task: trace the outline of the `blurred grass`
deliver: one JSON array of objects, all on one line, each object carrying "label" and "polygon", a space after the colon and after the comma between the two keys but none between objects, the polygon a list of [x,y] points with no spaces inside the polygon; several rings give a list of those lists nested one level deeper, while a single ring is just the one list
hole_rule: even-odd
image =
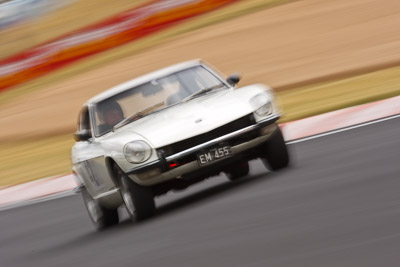
[{"label": "blurred grass", "polygon": [[[294,120],[338,109],[382,99],[400,94],[400,66],[345,79],[305,86],[277,93],[282,105],[285,115],[281,120],[282,122]],[[45,76],[34,81],[5,92],[0,95],[0,104],[5,103],[21,95],[33,92],[51,84],[108,63],[125,57],[174,38],[183,33],[257,10],[295,0],[253,0],[251,1],[240,1],[232,5],[196,18],[160,33],[111,50]],[[26,140],[9,143],[0,143],[0,159],[1,163],[0,176],[0,186],[22,183],[45,177],[70,173],[70,149],[74,142],[71,135],[61,135],[38,140]],[[101,10],[98,17],[87,18],[86,23],[90,24],[101,18],[101,13],[110,15],[147,1],[138,1],[118,0],[111,2],[103,0],[82,0],[78,2],[101,6],[99,1],[104,2],[104,7],[109,6],[110,10]],[[58,34],[64,34],[79,24],[69,25],[65,20],[58,32],[51,33],[48,37]],[[39,31],[46,30],[46,21],[41,28],[37,25]],[[46,36],[38,36],[36,41],[44,40]],[[4,40],[2,36],[0,32],[0,40]],[[71,5],[70,10],[74,10]]]},{"label": "blurred grass", "polygon": [[[285,91],[277,92],[278,97],[281,102],[285,116],[281,119],[281,123],[351,106],[370,102],[383,99],[400,94],[400,67],[395,67],[350,78],[297,88]],[[12,143],[0,144],[0,162],[2,162],[2,167],[0,171],[0,186],[22,183],[45,177],[63,174],[67,174],[71,172],[70,161],[70,150],[73,143],[73,139],[71,135],[63,135],[40,140],[29,140]]]},{"label": "blurred grass", "polygon": [[375,101],[395,96],[400,95],[400,67],[394,67],[344,79],[328,82],[305,86],[289,90],[277,92],[282,104],[285,114],[282,118],[281,122],[291,121],[335,110],[347,107]]},{"label": "blurred grass", "polygon": [[27,83],[21,85],[5,91],[0,94],[0,105],[5,103],[27,93],[30,93],[41,88],[82,73],[136,53],[145,50],[178,37],[181,34],[210,25],[266,8],[271,7],[289,2],[297,1],[299,0],[256,0],[246,1],[242,0],[221,9],[199,16],[156,34],[143,38],[120,47],[115,48],[93,56],[84,60],[80,61]]},{"label": "blurred grass", "polygon": [[70,160],[70,151],[74,141],[71,135],[62,135],[40,140],[27,140],[9,143],[0,143],[0,160],[1,164],[0,175],[0,186],[3,186],[22,183],[37,179],[46,177],[71,173]]}]

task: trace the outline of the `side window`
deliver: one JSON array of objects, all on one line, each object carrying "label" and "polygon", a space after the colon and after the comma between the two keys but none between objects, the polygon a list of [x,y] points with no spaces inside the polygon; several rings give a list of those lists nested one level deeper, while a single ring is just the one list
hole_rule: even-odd
[{"label": "side window", "polygon": [[78,130],[80,131],[84,130],[88,130],[91,136],[91,133],[90,120],[88,107],[84,107],[81,111],[79,117]]}]

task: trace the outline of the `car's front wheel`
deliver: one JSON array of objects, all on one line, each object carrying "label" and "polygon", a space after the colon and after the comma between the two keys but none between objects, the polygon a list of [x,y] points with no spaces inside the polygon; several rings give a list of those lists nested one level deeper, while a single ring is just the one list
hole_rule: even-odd
[{"label": "car's front wheel", "polygon": [[87,210],[90,218],[96,229],[96,230],[100,231],[111,226],[119,223],[118,209],[108,209],[104,207],[88,193],[86,187],[83,187],[81,190],[82,196]]},{"label": "car's front wheel", "polygon": [[139,185],[133,181],[116,165],[114,169],[119,183],[120,188],[120,192],[128,213],[132,221],[133,220],[143,220],[152,216],[155,212],[155,206],[154,195],[151,188]]},{"label": "car's front wheel", "polygon": [[288,166],[289,162],[289,154],[281,131],[278,127],[272,134],[267,143],[263,147],[263,155],[262,159],[265,166],[272,171],[278,170]]}]

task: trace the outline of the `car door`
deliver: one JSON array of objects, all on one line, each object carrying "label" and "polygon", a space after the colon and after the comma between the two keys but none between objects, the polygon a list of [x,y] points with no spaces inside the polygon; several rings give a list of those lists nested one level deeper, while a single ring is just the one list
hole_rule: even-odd
[{"label": "car door", "polygon": [[105,154],[100,142],[91,135],[92,131],[91,127],[89,107],[85,106],[81,111],[78,120],[78,131],[88,130],[90,134],[90,138],[76,142],[73,148],[73,158],[72,158],[74,170],[79,176],[92,196],[95,197],[105,193],[116,188],[112,180],[105,162]]}]

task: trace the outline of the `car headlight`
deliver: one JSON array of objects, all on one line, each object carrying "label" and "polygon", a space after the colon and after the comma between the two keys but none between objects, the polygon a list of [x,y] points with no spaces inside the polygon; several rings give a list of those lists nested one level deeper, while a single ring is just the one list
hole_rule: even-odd
[{"label": "car headlight", "polygon": [[124,147],[124,153],[125,157],[129,162],[134,163],[141,163],[149,159],[152,153],[152,150],[150,146],[144,141],[132,141],[134,142],[127,143]]},{"label": "car headlight", "polygon": [[265,94],[258,94],[250,99],[250,103],[254,109],[254,112],[259,116],[265,116],[271,114],[273,111],[273,105],[271,101],[271,97],[269,95]]}]

